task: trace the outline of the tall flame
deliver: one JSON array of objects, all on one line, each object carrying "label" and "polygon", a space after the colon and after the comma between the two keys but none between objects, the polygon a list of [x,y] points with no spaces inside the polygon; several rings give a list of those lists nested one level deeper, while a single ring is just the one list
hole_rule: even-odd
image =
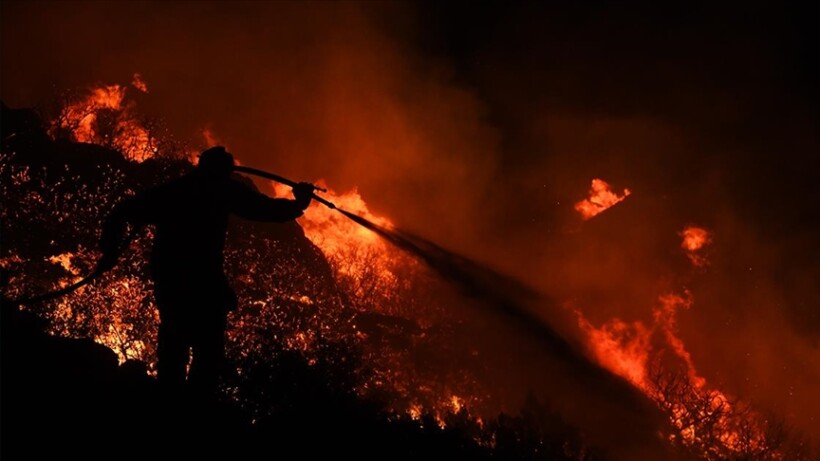
[{"label": "tall flame", "polygon": [[[576,313],[579,326],[585,337],[590,354],[600,365],[629,382],[666,411],[677,434],[669,434],[670,441],[682,443],[708,459],[717,454],[732,458],[753,453],[766,453],[774,451],[778,442],[767,438],[772,422],[761,417],[747,406],[733,402],[729,396],[707,383],[706,379],[698,373],[692,357],[677,329],[677,313],[693,306],[693,297],[689,291],[681,293],[666,293],[658,297],[656,305],[652,310],[652,323],[648,325],[640,321],[626,322],[615,317],[596,328],[578,309]],[[676,366],[667,362],[675,362],[680,372],[672,371]],[[665,357],[667,365],[661,362]]]}]

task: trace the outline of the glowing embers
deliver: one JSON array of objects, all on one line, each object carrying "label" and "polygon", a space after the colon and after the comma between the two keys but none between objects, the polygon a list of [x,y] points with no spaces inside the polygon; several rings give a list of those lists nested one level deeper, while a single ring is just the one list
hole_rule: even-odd
[{"label": "glowing embers", "polygon": [[[73,141],[101,145],[121,152],[129,160],[140,162],[155,156],[158,150],[156,140],[146,126],[136,117],[134,109],[136,103],[126,98],[128,86],[115,84],[93,88],[85,95],[68,102],[60,111],[56,119],[51,122],[49,133],[53,138],[66,137]],[[147,93],[147,87],[139,74],[135,74],[132,86],[143,93]]]},{"label": "glowing embers", "polygon": [[697,267],[706,267],[709,263],[707,257],[704,253],[705,247],[711,243],[712,239],[711,235],[706,229],[699,227],[690,225],[683,229],[679,234],[682,239],[681,248],[683,248],[687,256],[692,264]]},{"label": "glowing embers", "polygon": [[[54,264],[61,266],[65,271],[70,273],[75,276],[81,275],[79,269],[73,266],[71,259],[75,256],[72,252],[67,252],[61,254],[52,256],[48,258],[48,261]],[[66,286],[68,283],[63,281]]]},{"label": "glowing embers", "polygon": [[586,220],[591,218],[622,201],[632,193],[629,189],[624,189],[622,194],[620,195],[613,191],[608,183],[600,179],[596,178],[592,180],[588,198],[576,203],[575,208],[582,216]]}]

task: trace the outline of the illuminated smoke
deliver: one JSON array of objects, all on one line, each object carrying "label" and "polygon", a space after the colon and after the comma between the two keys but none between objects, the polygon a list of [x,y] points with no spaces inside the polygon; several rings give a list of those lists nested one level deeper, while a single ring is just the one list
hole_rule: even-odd
[{"label": "illuminated smoke", "polygon": [[201,131],[201,134],[207,147],[212,147],[220,145],[227,147],[224,143],[220,141],[212,131],[211,129],[206,128]]}]

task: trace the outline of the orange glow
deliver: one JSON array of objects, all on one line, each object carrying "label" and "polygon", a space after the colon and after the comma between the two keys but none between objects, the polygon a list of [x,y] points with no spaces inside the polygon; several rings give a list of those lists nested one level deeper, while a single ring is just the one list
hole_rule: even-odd
[{"label": "orange glow", "polygon": [[646,376],[649,358],[651,330],[640,322],[628,323],[616,318],[607,322],[599,328],[595,328],[583,315],[580,311],[576,311],[579,326],[587,336],[588,345],[594,358],[604,367],[625,379],[640,389],[647,390]]},{"label": "orange glow", "polygon": [[683,341],[679,336],[677,332],[677,311],[680,309],[689,309],[692,304],[692,299],[689,293],[685,292],[683,296],[676,294],[666,294],[659,297],[659,305],[653,310],[653,314],[655,326],[661,330],[667,343],[677,357],[683,361],[690,381],[695,387],[700,388],[704,387],[706,383],[705,379],[697,374],[691,355],[686,349]]},{"label": "orange glow", "polygon": [[71,260],[75,254],[68,252],[57,255],[49,257],[48,260],[51,263],[60,265],[64,270],[74,275],[79,275],[80,271],[72,265]]},{"label": "orange glow", "polygon": [[[396,278],[390,269],[397,257],[395,250],[375,233],[355,223],[340,213],[314,201],[299,221],[307,237],[320,248],[327,258],[334,261],[346,261],[339,268],[341,275],[354,276],[373,272],[386,281]],[[367,205],[357,190],[353,190],[340,194],[331,190],[319,194],[340,208],[363,217],[382,227],[391,228],[393,224],[386,218],[375,215],[369,211]],[[291,187],[273,182],[275,196],[291,196]],[[317,185],[327,188],[322,180]]]},{"label": "orange glow", "polygon": [[[49,132],[53,137],[66,136],[76,142],[98,144],[121,152],[128,160],[140,162],[157,155],[156,141],[147,128],[134,115],[134,103],[126,100],[127,86],[113,84],[92,89],[85,97],[67,104],[61,111],[57,119],[53,120]],[[135,74],[134,86],[143,91],[138,85],[144,86],[144,82],[136,79],[140,74]]]},{"label": "orange glow", "polygon": [[[706,379],[697,372],[694,361],[677,329],[677,315],[679,311],[691,308],[693,301],[691,294],[687,290],[681,294],[669,293],[661,295],[652,311],[652,325],[639,321],[628,323],[616,318],[609,320],[599,327],[594,326],[576,309],[579,326],[585,337],[590,354],[600,365],[629,382],[666,411],[677,433],[669,436],[671,441],[679,440],[704,454],[720,452],[735,454],[768,450],[763,427],[767,423],[749,408],[741,408],[720,390],[709,386]],[[652,360],[662,358],[665,352],[681,366],[682,374],[670,373]]]},{"label": "orange glow", "polygon": [[458,413],[464,406],[464,402],[461,398],[456,395],[452,395],[450,400],[452,412],[454,413]]},{"label": "orange glow", "polygon": [[148,93],[148,88],[140,73],[134,73],[132,80],[132,86],[144,93]]},{"label": "orange glow", "polygon": [[[329,337],[348,335],[364,343],[373,330],[366,330],[355,316],[362,314],[391,314],[400,309],[421,309],[416,305],[401,299],[401,287],[421,281],[407,277],[408,269],[416,263],[369,230],[363,228],[336,211],[314,202],[299,221],[306,237],[326,256],[336,283],[345,288],[344,308],[356,311],[347,324],[335,317],[342,309],[324,299],[322,291],[298,286],[276,287],[265,278],[272,269],[260,263],[268,243],[254,240],[254,248],[236,250],[227,257],[244,265],[237,278],[252,288],[237,316],[252,312],[261,319],[279,320],[276,339],[287,348],[305,353],[311,365],[316,361],[308,356],[318,345],[316,330]],[[575,312],[591,358],[612,373],[621,377],[666,410],[680,440],[695,445],[705,429],[698,421],[706,419],[709,413],[720,414],[711,428],[719,433],[718,441],[728,450],[738,450],[740,437],[737,427],[745,424],[749,414],[740,412],[729,396],[712,386],[701,376],[678,328],[677,315],[694,305],[690,292],[661,294],[651,312],[651,321],[610,319],[596,327],[579,309]],[[116,352],[121,361],[134,358],[151,362],[155,355],[156,318],[149,280],[139,275],[144,267],[142,255],[136,254],[101,281],[54,302],[52,317],[54,333],[66,335],[87,334]],[[109,85],[92,90],[85,99],[66,106],[52,129],[68,130],[73,140],[116,148],[131,160],[140,162],[156,154],[155,141],[134,115],[123,85]],[[364,387],[393,390],[402,397],[392,408],[418,420],[430,413],[442,428],[447,414],[474,409],[482,394],[441,377],[439,382],[414,375],[413,365],[402,355],[406,350],[389,350],[374,342],[379,348],[364,355],[375,371]],[[607,182],[593,178],[588,198],[577,203],[574,208],[587,220],[622,201],[632,193],[626,188],[618,195]],[[318,194],[344,209],[386,228],[392,228],[392,221],[372,213],[356,188],[343,193],[332,191]],[[653,370],[653,361],[661,355],[680,366],[686,393],[665,395]],[[711,240],[709,231],[691,225],[680,232],[683,248],[696,267],[706,263],[702,253]],[[74,253],[61,253],[45,260],[74,275],[86,273],[96,255],[80,248]],[[228,334],[233,342],[249,341],[245,336],[254,329],[251,316],[240,319]],[[413,311],[414,325],[423,327],[403,335],[419,341],[425,334],[422,315]],[[208,146],[221,144],[210,128],[201,132]],[[100,120],[114,114],[113,131],[101,131]],[[275,196],[290,196],[290,187],[273,183]],[[147,93],[147,86],[137,73],[131,85]],[[293,309],[309,320],[295,322],[286,309]],[[132,251],[145,247],[151,233],[133,245]],[[706,406],[694,407],[690,400],[707,401]],[[757,433],[752,433],[756,444],[762,444]],[[96,203],[111,203],[96,196]],[[107,206],[93,213],[98,216]]]},{"label": "orange glow", "polygon": [[[314,201],[298,221],[308,239],[320,249],[332,266],[338,283],[349,291],[351,304],[366,312],[406,318],[410,314],[423,324],[425,313],[409,299],[402,301],[401,296],[411,296],[414,275],[419,268],[417,261],[401,252],[371,231],[355,223],[340,213]],[[481,400],[476,395],[446,379],[436,382],[424,381],[420,387],[414,368],[401,356],[405,351],[387,351],[380,347],[369,355],[382,364],[381,376],[369,385],[381,387],[387,384],[401,389],[401,393],[417,399],[408,404],[397,404],[391,409],[407,414],[414,420],[421,420],[424,414],[430,414],[441,429],[446,426],[447,415],[467,411]],[[331,190],[316,193],[344,210],[360,216],[384,228],[393,228],[391,221],[370,211],[357,189],[342,193]],[[291,187],[273,182],[274,196],[291,197]],[[357,328],[355,335],[361,339],[368,336]],[[296,344],[295,348],[308,349],[310,344]],[[328,188],[322,180],[317,185]],[[413,313],[401,311],[412,307]],[[454,386],[458,394],[453,393]]]},{"label": "orange glow", "polygon": [[201,131],[202,135],[208,148],[213,147],[219,145],[223,145],[211,130],[206,128]]},{"label": "orange glow", "polygon": [[575,208],[582,216],[586,220],[591,218],[622,201],[632,193],[629,189],[624,189],[622,194],[620,195],[613,191],[608,183],[600,179],[596,178],[592,180],[591,187],[589,191],[589,198],[583,200],[575,204]]},{"label": "orange glow", "polygon": [[687,226],[680,234],[683,239],[681,247],[690,252],[699,250],[711,242],[711,238],[709,232],[702,228],[694,226]]},{"label": "orange glow", "polygon": [[96,143],[97,137],[96,124],[99,110],[117,110],[121,109],[125,93],[125,88],[119,85],[111,85],[93,89],[87,98],[64,108],[61,116],[60,127],[72,130],[74,141],[88,143]]},{"label": "orange glow", "polygon": [[711,235],[706,229],[699,227],[690,225],[683,229],[679,234],[682,238],[681,248],[685,250],[688,257],[693,265],[697,267],[703,267],[707,266],[709,262],[706,256],[702,253],[705,247],[711,243]]},{"label": "orange glow", "polygon": [[409,408],[407,412],[408,414],[412,419],[417,421],[421,419],[422,411],[423,409],[420,404],[414,403],[409,406]]}]

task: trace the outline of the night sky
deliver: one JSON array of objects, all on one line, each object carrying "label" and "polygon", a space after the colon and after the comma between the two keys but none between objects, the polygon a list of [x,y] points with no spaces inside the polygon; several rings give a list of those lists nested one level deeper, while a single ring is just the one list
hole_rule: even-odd
[{"label": "night sky", "polygon": [[[66,91],[113,83],[127,84],[138,71],[149,86],[149,94],[134,94],[141,113],[162,121],[177,138],[203,148],[206,128],[244,163],[305,181],[323,178],[336,191],[357,187],[373,211],[404,227],[526,280],[556,298],[583,304],[600,317],[641,318],[660,283],[683,284],[694,293],[695,305],[679,325],[702,372],[731,391],[772,408],[809,433],[820,434],[820,399],[814,394],[820,379],[820,193],[817,186],[820,159],[817,30],[813,14],[775,2],[748,2],[719,6],[708,3],[599,5],[564,2],[363,2],[2,2],[2,101],[13,108],[45,105]],[[659,282],[658,274],[677,271],[676,232],[691,223],[715,231],[713,266],[696,280]],[[623,204],[584,224],[573,210],[595,176],[634,193]]]}]

